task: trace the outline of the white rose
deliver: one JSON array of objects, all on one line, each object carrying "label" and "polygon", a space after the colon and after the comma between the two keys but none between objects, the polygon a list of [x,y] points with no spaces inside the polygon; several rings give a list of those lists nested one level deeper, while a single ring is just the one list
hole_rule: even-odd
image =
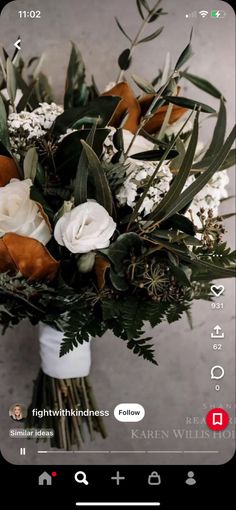
[{"label": "white rose", "polygon": [[62,216],[56,224],[54,232],[54,237],[59,244],[67,247],[70,252],[75,253],[86,253],[92,250],[100,249],[108,247],[110,242],[109,241],[115,230],[116,224],[106,210],[101,205],[94,201],[89,201],[76,207]]},{"label": "white rose", "polygon": [[30,199],[30,189],[32,185],[32,181],[28,179],[21,181],[17,179],[11,179],[10,183],[5,186],[0,188],[0,237],[8,233],[14,233],[36,239],[44,245],[50,240],[51,236],[50,226],[47,222],[39,204]]}]

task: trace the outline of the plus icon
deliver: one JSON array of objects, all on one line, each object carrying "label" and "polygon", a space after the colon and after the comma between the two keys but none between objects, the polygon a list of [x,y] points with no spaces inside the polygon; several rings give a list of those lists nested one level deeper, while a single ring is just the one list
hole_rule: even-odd
[{"label": "plus icon", "polygon": [[116,485],[120,485],[120,481],[123,480],[125,480],[125,477],[120,476],[120,472],[118,471],[117,470],[116,475],[117,476],[111,477],[111,480],[115,480],[116,481]]}]

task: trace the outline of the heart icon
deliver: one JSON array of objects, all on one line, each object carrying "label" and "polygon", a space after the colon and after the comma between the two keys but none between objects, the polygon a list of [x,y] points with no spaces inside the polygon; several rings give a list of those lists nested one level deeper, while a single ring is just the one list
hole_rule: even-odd
[{"label": "heart icon", "polygon": [[216,296],[217,297],[219,297],[224,291],[224,286],[222,285],[213,285],[212,284],[211,289],[212,294]]}]

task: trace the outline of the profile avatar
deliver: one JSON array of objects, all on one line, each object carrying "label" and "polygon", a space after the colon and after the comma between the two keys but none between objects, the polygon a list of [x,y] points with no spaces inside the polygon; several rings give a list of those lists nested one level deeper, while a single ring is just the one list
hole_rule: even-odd
[{"label": "profile avatar", "polygon": [[23,421],[26,416],[26,411],[24,406],[20,404],[14,404],[10,407],[9,411],[9,415],[13,420],[18,421]]}]

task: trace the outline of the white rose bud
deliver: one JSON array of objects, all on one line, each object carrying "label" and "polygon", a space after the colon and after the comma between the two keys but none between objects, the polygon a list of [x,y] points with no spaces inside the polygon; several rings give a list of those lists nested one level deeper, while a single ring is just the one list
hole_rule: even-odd
[{"label": "white rose bud", "polygon": [[31,179],[28,179],[21,181],[17,179],[11,179],[10,183],[5,186],[0,188],[0,237],[5,235],[7,233],[14,233],[35,239],[45,245],[47,244],[51,237],[51,230],[46,217],[41,206],[30,198],[30,189],[32,185]]},{"label": "white rose bud", "polygon": [[110,243],[110,240],[116,228],[116,224],[112,218],[104,208],[95,201],[89,201],[76,207],[62,216],[55,225],[54,236],[57,242],[61,245],[66,246],[69,251],[76,254],[79,253],[86,253],[92,250],[100,249],[108,247]]}]

